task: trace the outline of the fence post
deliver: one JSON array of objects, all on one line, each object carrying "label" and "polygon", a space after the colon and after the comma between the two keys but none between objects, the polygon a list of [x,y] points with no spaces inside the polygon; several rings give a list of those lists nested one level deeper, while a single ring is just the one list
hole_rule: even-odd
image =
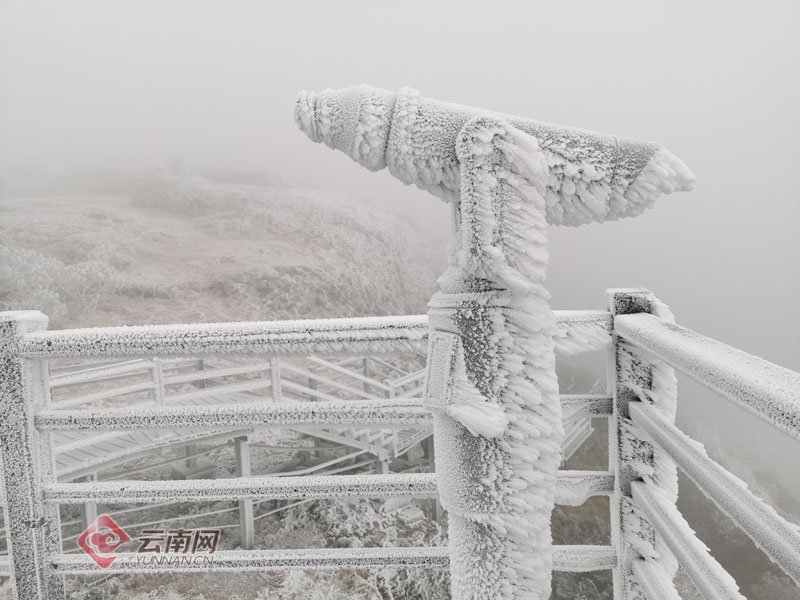
[{"label": "fence post", "polygon": [[[677,568],[677,564],[669,551],[657,538],[652,528],[641,515],[631,499],[631,481],[643,479],[656,486],[673,502],[677,500],[677,471],[675,463],[656,447],[639,436],[629,417],[628,405],[632,401],[649,402],[660,409],[674,422],[677,396],[677,386],[674,371],[665,365],[651,363],[634,354],[619,336],[612,334],[612,344],[608,351],[608,392],[613,398],[613,414],[609,424],[609,467],[615,475],[615,490],[611,500],[612,545],[617,549],[618,567],[613,571],[614,598],[622,600],[646,600],[633,575],[632,566],[634,559],[641,557],[653,562],[664,571],[665,580],[671,581]],[[613,316],[640,313],[650,313],[672,322],[673,318],[668,308],[648,290],[643,288],[606,289],[608,309]]]},{"label": "fence post", "polygon": [[[369,357],[364,357],[362,365],[363,371],[363,376],[369,378],[370,376],[370,364]],[[371,386],[368,382],[364,382],[363,387],[365,392],[369,394],[373,393],[372,392]]]},{"label": "fence post", "polygon": [[[430,472],[435,474],[435,448],[433,434],[423,439],[422,444],[424,455],[427,459]],[[433,501],[433,519],[440,524],[442,521],[442,509],[438,495]]]},{"label": "fence post", "polygon": [[6,498],[4,515],[7,528],[12,575],[18,600],[61,600],[65,596],[63,576],[55,572],[48,562],[48,556],[61,552],[60,523],[58,506],[44,504],[42,486],[56,480],[51,433],[38,433],[34,426],[34,414],[48,403],[49,392],[46,365],[43,361],[24,360],[19,352],[19,337],[27,333],[47,328],[48,318],[38,311],[17,311],[12,312],[0,312],[0,408],[3,417],[0,421],[0,439]]},{"label": "fence post", "polygon": [[155,404],[162,407],[164,403],[165,390],[163,381],[162,362],[157,356],[152,359],[153,366],[151,369],[151,380],[153,384],[153,399]]},{"label": "fence post", "polygon": [[[94,502],[86,502],[81,507],[81,518],[83,529],[85,529],[97,519],[97,504]],[[80,480],[87,482],[97,482],[97,473],[93,473],[85,476]]]},{"label": "fence post", "polygon": [[271,388],[272,396],[274,401],[279,402],[282,400],[281,380],[279,357],[274,357],[270,359],[270,366]]},{"label": "fence post", "polygon": [[[205,363],[203,358],[199,358],[196,363],[196,370],[201,371],[205,370]],[[202,389],[206,387],[206,379],[201,379],[197,381],[198,387]]]},{"label": "fence post", "polygon": [[[253,500],[250,498],[243,498],[239,500],[239,511],[240,529],[242,541],[242,548],[249,550],[254,548],[254,517]],[[249,477],[251,474],[250,453],[249,448],[249,440],[247,436],[239,436],[234,439],[236,466],[236,472],[238,477]]]}]

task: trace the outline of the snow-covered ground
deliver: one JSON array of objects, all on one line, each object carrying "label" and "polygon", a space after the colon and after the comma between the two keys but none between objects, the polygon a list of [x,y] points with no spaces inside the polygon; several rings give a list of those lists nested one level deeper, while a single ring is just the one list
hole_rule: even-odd
[{"label": "snow-covered ground", "polygon": [[444,253],[415,232],[414,225],[379,207],[312,190],[220,183],[199,177],[162,170],[143,180],[130,196],[10,197],[0,201],[0,308],[36,307],[51,316],[51,327],[84,325],[299,318],[423,313],[444,260]]}]

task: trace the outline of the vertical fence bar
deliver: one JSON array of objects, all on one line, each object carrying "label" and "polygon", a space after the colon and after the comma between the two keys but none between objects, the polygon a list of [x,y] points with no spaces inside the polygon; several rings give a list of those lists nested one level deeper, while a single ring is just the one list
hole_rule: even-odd
[{"label": "vertical fence bar", "polygon": [[48,318],[38,311],[0,312],[0,405],[3,417],[0,421],[0,443],[6,495],[5,514],[12,574],[17,598],[21,600],[62,600],[65,594],[63,576],[55,573],[48,563],[48,555],[61,551],[59,510],[57,505],[47,505],[43,502],[42,489],[44,485],[55,481],[54,459],[51,433],[39,434],[33,426],[34,413],[46,405],[49,394],[45,364],[41,361],[22,360],[19,350],[19,337],[29,332],[46,329]]},{"label": "vertical fence bar", "polygon": [[[633,354],[620,337],[612,333],[612,343],[608,352],[608,390],[613,399],[613,413],[609,429],[609,465],[615,476],[615,490],[611,500],[612,545],[617,549],[618,567],[613,570],[614,598],[621,600],[646,600],[645,592],[640,588],[632,570],[635,560],[643,558],[664,576],[665,581],[671,581],[677,568],[675,560],[633,503],[631,495],[631,481],[643,479],[657,486],[662,493],[673,502],[677,500],[677,470],[674,462],[665,454],[638,435],[629,415],[628,405],[632,401],[644,401],[657,406],[674,422],[675,415],[677,386],[674,372],[670,367],[650,363]],[[613,316],[640,313],[650,313],[672,320],[670,310],[644,287],[606,290],[608,309]]]},{"label": "vertical fence bar", "polygon": [[[370,364],[369,357],[364,357],[362,366],[363,370],[363,376],[369,378],[371,375]],[[364,382],[363,386],[365,393],[371,394],[372,392],[371,386],[368,382]]]},{"label": "vertical fence bar", "polygon": [[[239,500],[239,511],[240,529],[242,541],[242,548],[249,550],[254,548],[254,513],[253,500],[250,498],[243,498]],[[237,477],[250,477],[251,470],[249,440],[247,436],[239,436],[234,439],[236,466]]]},{"label": "vertical fence bar", "polygon": [[[81,520],[83,529],[85,529],[97,519],[97,504],[94,502],[86,502],[81,507]],[[80,480],[87,482],[97,482],[97,473],[93,473],[85,476]]]},{"label": "vertical fence bar", "polygon": [[[435,473],[435,448],[433,435],[431,435],[422,440],[422,445],[425,458],[427,459],[430,472]],[[442,523],[442,508],[438,496],[433,499],[433,517],[436,522]]]},{"label": "vertical fence bar", "polygon": [[153,395],[154,403],[159,406],[163,406],[164,404],[165,388],[163,380],[163,366],[162,361],[156,357],[152,359],[153,365],[151,372],[151,380],[153,384]]},{"label": "vertical fence bar", "polygon": [[271,389],[273,400],[280,402],[282,398],[280,364],[278,356],[270,359]]},{"label": "vertical fence bar", "polygon": [[[199,358],[196,362],[196,370],[201,371],[205,370],[205,363],[203,358]],[[201,379],[197,381],[197,386],[201,389],[206,387],[206,379]]]}]

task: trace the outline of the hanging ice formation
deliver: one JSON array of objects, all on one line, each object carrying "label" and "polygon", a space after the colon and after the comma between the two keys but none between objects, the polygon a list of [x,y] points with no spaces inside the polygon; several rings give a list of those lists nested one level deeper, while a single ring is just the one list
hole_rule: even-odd
[{"label": "hanging ice formation", "polygon": [[[434,411],[437,483],[442,505],[449,511],[452,597],[457,600],[543,599],[549,598],[552,559],[550,517],[554,503],[555,473],[560,464],[563,432],[554,357],[555,322],[544,286],[547,264],[546,223],[576,225],[637,215],[649,208],[660,194],[691,189],[694,176],[680,160],[656,144],[579,130],[427,99],[407,87],[395,93],[364,85],[341,90],[299,94],[294,118],[309,138],[340,150],[371,171],[387,167],[394,176],[452,203],[454,233],[449,253],[449,264],[429,305],[430,343],[426,403]],[[599,338],[588,331],[584,339],[588,349]]]}]

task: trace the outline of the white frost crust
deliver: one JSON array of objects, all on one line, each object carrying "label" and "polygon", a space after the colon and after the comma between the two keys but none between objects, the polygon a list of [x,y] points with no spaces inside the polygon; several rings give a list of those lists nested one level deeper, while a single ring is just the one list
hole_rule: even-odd
[{"label": "white frost crust", "polygon": [[636,579],[636,583],[640,589],[641,593],[649,600],[682,600],[674,586],[672,574],[666,572],[655,562],[642,559],[635,559],[632,564],[632,571]]},{"label": "white frost crust", "polygon": [[800,437],[800,374],[794,372],[670,322],[651,315],[635,315],[618,316],[615,324],[621,336],[635,345],[634,352],[644,352],[674,366],[700,382],[795,438]]},{"label": "white frost crust", "polygon": [[564,572],[587,572],[614,569],[617,565],[617,556],[613,547],[597,545],[558,545],[554,547],[553,560],[553,570]]},{"label": "white frost crust", "polygon": [[611,343],[611,336],[610,332],[612,322],[610,314],[604,311],[557,311],[558,316],[554,333],[555,352],[564,355],[574,355],[582,353],[605,349]]},{"label": "white frost crust", "polygon": [[319,94],[305,91],[299,94],[295,106],[295,120],[299,128],[314,142],[323,143],[333,149],[341,150],[355,161],[373,171],[385,168],[386,147],[395,100],[392,93],[367,85],[361,85],[339,90],[325,90]]},{"label": "white frost crust", "polygon": [[[631,486],[637,512],[641,513],[657,534],[657,543],[654,555],[643,554],[644,559],[656,559],[662,568],[667,561],[678,561],[689,576],[697,589],[704,598],[732,600],[746,600],[741,594],[735,581],[711,555],[708,550],[676,508],[673,501],[651,485],[642,482],[634,481]],[[670,569],[666,569],[667,573],[675,572]]]},{"label": "white frost crust", "polygon": [[[661,194],[692,189],[694,176],[684,164],[667,150],[653,144],[587,132],[505,115],[496,115],[521,131],[537,138],[546,161],[547,179],[544,194],[548,223],[564,225],[578,225],[636,216],[652,206]],[[455,136],[464,123],[480,114],[491,114],[471,108],[424,98],[411,88],[404,88],[398,93],[397,105],[387,148],[387,163],[392,174],[405,183],[412,184],[447,201],[458,201],[460,194],[460,168],[453,148]]]},{"label": "white frost crust", "polygon": [[561,505],[574,506],[580,506],[590,497],[601,495],[611,495],[614,491],[614,474],[609,472],[595,471],[560,470],[557,474],[556,503]]},{"label": "white frost crust", "polygon": [[388,98],[383,95],[366,92],[360,97],[359,112],[356,128],[356,133],[352,153],[352,158],[369,169],[375,171],[380,170],[386,167],[385,158],[391,119],[394,106],[394,98]]},{"label": "white frost crust", "polygon": [[376,568],[445,568],[448,563],[448,547],[403,547],[389,548],[368,548],[294,549],[269,550],[217,551],[213,561],[175,561],[169,564],[163,564],[158,561],[141,561],[141,554],[130,552],[119,552],[115,561],[103,571],[87,554],[60,554],[53,559],[53,566],[58,573],[96,575],[101,572],[126,573],[159,572],[222,572],[226,571],[241,572],[248,571],[329,570]]},{"label": "white frost crust", "polygon": [[[150,326],[110,327],[43,331],[25,336],[21,343],[22,355],[28,358],[47,357],[125,356],[180,355],[225,353],[292,354],[344,354],[424,351],[428,342],[428,315],[258,322],[154,325]],[[607,311],[556,311],[556,348],[566,354],[589,351],[600,348],[609,340],[610,316]]]},{"label": "white frost crust", "polygon": [[548,171],[544,192],[547,220],[552,224],[577,225],[635,216],[652,207],[659,195],[692,189],[694,176],[684,164],[667,150],[655,144],[539,122],[421,97],[418,91],[406,87],[395,93],[363,85],[339,90],[326,90],[315,96],[304,91],[298,99],[295,114],[299,126],[311,139],[341,150],[368,168],[375,170],[386,164],[393,175],[405,183],[414,185],[446,201],[457,202],[460,197],[460,158],[456,147],[459,133],[468,120],[488,113],[506,121],[513,127],[537,139]]},{"label": "white frost crust", "polygon": [[148,356],[159,355],[228,354],[234,353],[291,355],[304,354],[345,354],[424,351],[427,345],[427,319],[423,316],[397,316],[336,319],[329,319],[162,325],[96,328],[45,331],[28,334],[21,341],[22,355],[29,358],[42,357]]},{"label": "white frost crust", "polygon": [[[372,548],[296,549],[235,551],[219,551],[215,553],[213,563],[202,561],[175,562],[171,565],[142,562],[139,554],[122,552],[105,572],[126,573],[157,571],[264,571],[301,569],[330,570],[368,568],[446,568],[449,562],[448,547],[407,547],[387,548]],[[584,572],[612,569],[616,563],[616,556],[613,548],[608,546],[556,546],[554,552],[554,570],[570,572]],[[62,554],[54,557],[53,566],[60,573],[96,575],[102,569],[86,554]]]},{"label": "white frost crust", "polygon": [[543,192],[548,170],[536,140],[495,117],[487,116],[471,120],[458,136],[461,193],[460,248],[451,272],[439,281],[444,290],[431,300],[431,327],[441,323],[448,310],[464,344],[468,377],[488,400],[501,403],[509,424],[501,439],[476,438],[457,429],[447,417],[435,416],[435,435],[438,485],[442,504],[449,512],[451,551],[451,583],[454,597],[461,599],[542,598],[549,596],[553,552],[549,518],[555,501],[556,473],[560,465],[563,430],[556,377],[553,338],[556,322],[547,302],[549,295],[543,286],[547,261]]},{"label": "white frost crust", "polygon": [[433,331],[430,338],[424,405],[431,410],[441,411],[468,429],[472,435],[493,438],[500,437],[506,430],[508,423],[502,408],[498,403],[486,400],[468,378],[463,346],[458,335],[449,332]]},{"label": "white frost crust", "polygon": [[303,91],[298,96],[295,106],[295,121],[299,128],[315,143],[319,143],[323,141],[317,124],[316,105],[317,96],[314,92]]},{"label": "white frost crust", "polygon": [[[659,491],[661,495],[674,503],[678,493],[677,468],[669,454],[653,443],[625,415],[629,400],[639,399],[652,406],[668,421],[674,422],[677,396],[677,381],[673,369],[658,361],[647,360],[634,353],[624,339],[618,338],[615,355],[617,391],[615,395],[619,414],[616,420],[617,456],[621,476],[642,479]],[[677,563],[669,549],[626,494],[624,487],[620,487],[614,503],[618,508],[619,552],[621,559],[621,568],[616,582],[622,587],[623,597],[629,600],[645,600],[646,596],[631,571],[631,559],[640,556],[651,562],[662,572],[671,576],[677,571]],[[668,307],[659,301],[648,290],[637,288],[606,291],[610,296],[615,328],[618,320],[623,319],[631,313],[650,312],[660,315],[663,319],[674,320]]]},{"label": "white frost crust", "polygon": [[[653,405],[671,422],[675,421],[677,406],[677,378],[674,369],[660,361],[643,361],[624,340],[620,340],[617,357],[620,381],[641,399]],[[621,441],[623,460],[634,467],[642,478],[657,487],[675,502],[678,496],[678,477],[677,468],[671,457],[660,448],[642,440],[629,418],[622,421]],[[650,295],[650,306],[651,314],[666,322],[674,323],[674,315],[666,304]],[[620,315],[615,319],[624,318],[626,315]]]},{"label": "white frost crust", "polygon": [[749,491],[746,484],[708,457],[702,444],[688,437],[657,411],[638,403],[631,403],[631,417],[641,432],[666,451],[709,499],[753,540],[759,548],[788,574],[800,586],[800,527],[783,519],[773,508]]},{"label": "white frost crust", "polygon": [[219,501],[240,498],[256,498],[285,500],[360,497],[378,498],[391,497],[421,497],[434,498],[437,494],[435,475],[427,473],[381,474],[281,476],[260,476],[207,480],[193,480],[147,481],[129,480],[80,483],[54,483],[46,486],[44,496],[48,502],[69,503],[73,504],[96,501],[102,503],[134,503],[172,501]]},{"label": "white frost crust", "polygon": [[396,399],[372,399],[323,401],[247,402],[209,405],[153,407],[149,406],[72,410],[42,410],[35,418],[36,426],[43,430],[73,431],[87,429],[114,430],[205,428],[215,428],[255,426],[280,428],[319,424],[347,426],[358,425],[378,425],[389,428],[397,428],[413,426],[427,428],[430,422],[429,411],[422,407],[421,400],[400,398]]},{"label": "white frost crust", "polygon": [[647,209],[652,208],[659,196],[677,191],[688,191],[693,188],[694,175],[685,165],[665,148],[660,147],[654,150],[645,165],[632,180],[619,174],[620,165],[601,154],[579,163],[570,160],[567,155],[554,151],[550,157],[551,181],[546,193],[548,208],[548,221],[553,224],[573,226],[639,216]]}]

